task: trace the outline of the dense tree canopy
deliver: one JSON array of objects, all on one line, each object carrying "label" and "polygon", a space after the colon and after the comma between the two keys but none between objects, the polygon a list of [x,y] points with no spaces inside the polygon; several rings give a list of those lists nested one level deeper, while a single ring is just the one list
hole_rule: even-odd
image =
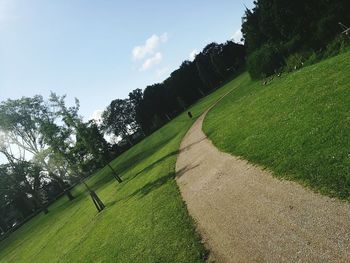
[{"label": "dense tree canopy", "polygon": [[[210,43],[195,57],[194,61],[184,61],[178,69],[172,72],[168,78],[162,82],[147,86],[143,92],[139,89],[135,90],[129,94],[129,98],[124,100],[116,100],[112,102],[103,115],[103,119],[106,127],[111,133],[113,125],[118,126],[120,116],[113,115],[117,112],[123,112],[115,106],[117,105],[126,104],[132,104],[128,107],[132,108],[132,119],[142,131],[144,134],[148,134],[161,126],[170,120],[196,101],[220,86],[222,82],[226,81],[244,68],[245,60],[245,46],[229,41],[223,44]],[[125,132],[114,132],[115,135],[128,137]],[[115,109],[112,115],[113,107]]]},{"label": "dense tree canopy", "polygon": [[342,32],[339,22],[350,26],[350,2],[346,0],[330,1],[332,0],[310,0],[306,1],[298,0],[294,1],[282,0],[257,0],[252,10],[246,10],[243,19],[242,32],[248,54],[248,68],[253,78],[257,78],[272,74],[285,63],[288,56],[298,52],[320,52],[337,36]]}]

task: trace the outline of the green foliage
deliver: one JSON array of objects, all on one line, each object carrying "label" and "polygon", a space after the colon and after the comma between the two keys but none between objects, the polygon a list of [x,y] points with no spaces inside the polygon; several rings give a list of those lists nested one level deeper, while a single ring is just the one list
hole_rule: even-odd
[{"label": "green foliage", "polygon": [[266,44],[248,56],[247,65],[248,70],[250,74],[253,79],[260,79],[271,75],[275,73],[283,64],[283,58],[281,48],[275,45],[270,44]]},{"label": "green foliage", "polygon": [[259,82],[249,81],[221,101],[208,115],[204,122],[204,131],[219,148],[227,152],[231,153],[268,168],[278,176],[297,181],[323,193],[350,200],[350,124],[349,119],[350,103],[350,51],[327,60],[273,80],[270,85],[263,88]]},{"label": "green foliage", "polygon": [[350,40],[344,36],[340,36],[336,38],[333,41],[328,44],[323,54],[323,58],[329,58],[335,56],[348,50],[349,50],[350,44]]},{"label": "green foliage", "polygon": [[304,62],[304,58],[300,53],[296,53],[291,55],[285,60],[285,62],[284,71],[289,72],[291,72],[299,69],[303,66]]},{"label": "green foliage", "polygon": [[304,64],[306,66],[312,65],[321,61],[322,60],[322,56],[320,54],[313,51],[306,60]]},{"label": "green foliage", "polygon": [[[249,57],[256,52],[261,52],[262,47],[268,43],[279,46],[283,46],[284,57],[287,57],[292,54],[308,51],[313,51],[318,52],[325,49],[328,44],[335,38],[340,35],[343,30],[339,25],[339,21],[348,26],[350,25],[350,1],[346,0],[328,1],[330,0],[310,0],[306,1],[300,0],[289,1],[283,0],[255,0],[254,6],[251,10],[247,9],[244,14],[242,26],[242,32],[248,52]],[[254,79],[262,77],[262,73],[266,73],[261,68],[254,58],[250,58],[253,60],[249,71]],[[335,43],[326,49],[327,57],[338,54],[339,44]],[[271,69],[266,71],[272,73]]]},{"label": "green foliage", "polygon": [[37,216],[14,233],[6,240],[0,243],[0,262],[142,262],[203,262],[206,255],[206,251],[195,231],[194,224],[187,212],[174,179],[176,156],[182,138],[198,116],[216,100],[231,89],[233,85],[227,85],[200,101],[190,109],[193,114],[194,118],[188,118],[187,113],[182,114],[123,154],[111,163],[114,169],[120,173],[123,179],[123,183],[117,184],[107,166],[87,181],[107,206],[102,212],[97,214],[88,194],[83,191],[84,187],[80,185],[74,189],[75,200],[69,202],[64,197],[48,208],[50,212],[47,216],[41,215]]},{"label": "green foliage", "polygon": [[[193,61],[184,61],[179,68],[172,72],[168,78],[162,82],[147,86],[144,90],[143,94],[138,89],[129,94],[129,98],[135,109],[135,120],[145,134],[149,134],[163,125],[183,111],[185,105],[186,107],[192,104],[204,96],[204,94],[208,94],[233,77],[238,74],[245,64],[245,46],[230,41],[222,44],[214,43],[209,44],[197,55]],[[158,117],[160,121],[154,121],[154,116]],[[178,98],[182,99],[179,102]]]}]

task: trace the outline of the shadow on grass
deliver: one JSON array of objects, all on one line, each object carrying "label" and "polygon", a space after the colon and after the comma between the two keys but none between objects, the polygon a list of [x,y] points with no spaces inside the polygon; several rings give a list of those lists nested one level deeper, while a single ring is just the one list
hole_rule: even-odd
[{"label": "shadow on grass", "polygon": [[141,198],[147,195],[151,192],[156,190],[165,184],[171,179],[175,177],[175,172],[174,174],[173,172],[168,174],[146,184],[141,188],[140,188],[132,193],[131,195],[130,193],[130,197],[134,197],[136,196],[140,198]]},{"label": "shadow on grass", "polygon": [[191,170],[199,166],[198,163],[197,165],[187,166],[179,170],[176,174],[173,172],[168,173],[168,174],[157,179],[144,185],[143,187],[137,190],[130,195],[130,197],[138,196],[141,198],[145,196],[151,192],[158,189],[170,180],[175,178],[175,176],[180,176],[184,175],[187,171]]},{"label": "shadow on grass", "polygon": [[180,152],[177,150],[175,151],[174,151],[162,157],[156,161],[146,167],[140,171],[135,174],[136,175],[131,178],[133,178],[142,173],[150,171],[152,169],[158,164],[173,156],[178,154]]},{"label": "shadow on grass", "polygon": [[175,177],[175,173],[170,173],[168,174],[148,183],[138,189],[129,195],[126,196],[116,200],[106,203],[106,206],[109,207],[123,201],[125,202],[135,197],[139,198],[143,198],[151,192],[156,190],[165,184],[171,179]]},{"label": "shadow on grass", "polygon": [[169,181],[175,178],[176,177],[180,177],[184,175],[187,172],[199,166],[198,163],[197,165],[187,166],[186,166],[180,170],[175,174],[174,172],[171,172],[157,179],[146,184],[135,191],[129,195],[117,200],[112,201],[107,203],[106,206],[112,206],[119,202],[123,201],[127,201],[133,197],[142,198],[149,194],[150,193],[158,189],[164,185]]},{"label": "shadow on grass", "polygon": [[[124,172],[131,168],[134,165],[140,162],[145,158],[149,157],[150,156],[165,146],[171,139],[166,139],[161,141],[156,144],[151,148],[145,151],[143,151],[130,157],[122,162],[122,164],[118,165],[113,165],[113,160],[111,164],[116,171],[122,171]],[[91,186],[94,190],[98,190],[112,181],[113,181],[117,182],[114,177],[111,171],[107,170],[109,172],[105,175],[100,177],[100,178],[94,182],[90,182]],[[124,182],[122,184],[131,180],[141,173],[141,172],[136,173],[138,174],[133,175],[128,178],[122,178]],[[105,167],[101,169],[109,169]],[[160,160],[156,162],[158,163],[162,160]]]}]

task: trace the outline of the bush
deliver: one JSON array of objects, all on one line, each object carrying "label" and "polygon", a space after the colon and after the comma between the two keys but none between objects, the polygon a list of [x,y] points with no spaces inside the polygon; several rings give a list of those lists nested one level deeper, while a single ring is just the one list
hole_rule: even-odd
[{"label": "bush", "polygon": [[252,79],[259,79],[264,78],[273,74],[279,69],[280,69],[283,64],[283,56],[280,47],[270,44],[266,44],[248,56],[247,63],[247,67],[249,72]]},{"label": "bush", "polygon": [[285,64],[284,71],[288,72],[292,72],[292,71],[300,69],[304,64],[305,59],[304,58],[300,53],[296,53],[291,55],[285,60]]},{"label": "bush", "polygon": [[305,66],[308,66],[319,62],[320,60],[321,62],[322,57],[321,55],[316,53],[316,52],[313,51],[309,56],[304,63]]},{"label": "bush", "polygon": [[349,39],[342,35],[336,38],[331,42],[328,44],[324,50],[317,53],[317,52],[313,51],[309,56],[304,63],[305,66],[314,64],[320,62],[321,60],[329,58],[350,50],[350,44]]},{"label": "bush", "polygon": [[328,44],[324,52],[323,57],[324,59],[335,56],[348,50],[349,50],[349,39],[348,39],[343,35],[336,37],[332,42],[331,42]]}]

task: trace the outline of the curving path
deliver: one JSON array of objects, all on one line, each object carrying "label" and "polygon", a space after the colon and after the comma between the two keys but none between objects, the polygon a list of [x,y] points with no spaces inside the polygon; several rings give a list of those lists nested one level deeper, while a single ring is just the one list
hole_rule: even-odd
[{"label": "curving path", "polygon": [[181,193],[191,215],[196,220],[198,229],[211,252],[211,257],[217,262],[350,262],[350,204],[315,193],[303,187],[296,183],[274,178],[270,173],[233,156],[219,151],[206,137],[201,129],[206,112],[194,123],[182,142],[176,166],[177,180]]}]

